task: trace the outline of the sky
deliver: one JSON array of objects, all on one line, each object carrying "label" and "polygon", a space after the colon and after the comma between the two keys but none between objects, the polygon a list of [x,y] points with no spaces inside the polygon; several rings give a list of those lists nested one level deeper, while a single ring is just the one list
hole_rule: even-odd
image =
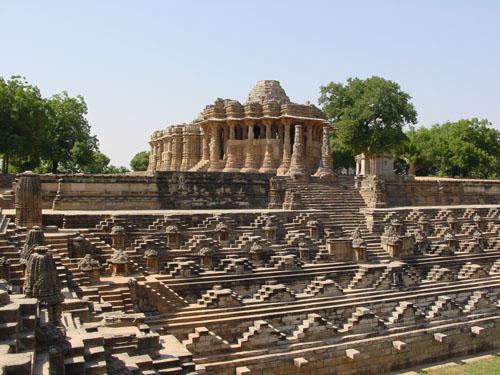
[{"label": "sky", "polygon": [[166,1],[140,0],[30,1],[0,0],[0,76],[20,75],[39,87],[46,97],[65,90],[71,95],[83,95],[89,108],[88,119],[104,153],[110,157],[113,165],[128,166],[134,153],[149,149],[148,140],[152,132],[174,123],[191,122],[205,106],[219,97],[244,101],[257,80],[278,79],[292,101],[317,103],[320,86],[332,82],[343,82],[350,77],[365,78],[376,75],[395,81],[410,95],[418,113],[419,127],[471,117],[487,118],[500,129],[500,1],[421,0],[409,1],[384,1],[256,0],[248,1],[188,0]]}]

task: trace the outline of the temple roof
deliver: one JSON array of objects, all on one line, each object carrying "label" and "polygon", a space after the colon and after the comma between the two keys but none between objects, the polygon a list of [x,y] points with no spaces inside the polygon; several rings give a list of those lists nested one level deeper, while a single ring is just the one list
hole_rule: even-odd
[{"label": "temple roof", "polygon": [[284,90],[281,86],[279,81],[273,80],[260,80],[256,84],[250,92],[245,104],[257,103],[262,105],[266,104],[270,102],[276,102],[280,104],[291,103],[289,98]]},{"label": "temple roof", "polygon": [[207,105],[196,118],[189,124],[182,124],[170,125],[162,130],[156,131],[151,135],[151,139],[156,139],[164,136],[169,132],[181,132],[194,126],[193,131],[197,131],[199,125],[207,121],[225,121],[229,119],[237,120],[242,119],[277,118],[286,117],[305,120],[326,121],[326,117],[322,111],[317,107],[309,102],[302,104],[295,103],[290,100],[286,93],[277,80],[262,80],[257,82],[250,92],[244,105],[237,100],[217,98],[213,104]]}]

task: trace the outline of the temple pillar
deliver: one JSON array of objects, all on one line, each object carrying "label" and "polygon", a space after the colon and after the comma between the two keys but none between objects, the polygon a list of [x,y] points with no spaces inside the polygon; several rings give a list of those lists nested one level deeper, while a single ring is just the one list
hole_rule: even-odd
[{"label": "temple pillar", "polygon": [[255,165],[256,162],[255,157],[255,151],[253,146],[254,140],[254,127],[255,123],[252,121],[246,121],[248,132],[247,141],[247,145],[245,161],[244,167],[241,170],[241,172],[248,173],[257,173],[258,171]]},{"label": "temple pillar", "polygon": [[330,137],[330,130],[329,125],[325,124],[323,127],[321,155],[319,162],[319,166],[314,176],[318,176],[322,179],[328,179],[334,177],[333,166],[333,161],[331,156],[329,139]]},{"label": "temple pillar", "polygon": [[291,157],[290,131],[291,122],[287,119],[282,120],[284,128],[283,131],[284,135],[283,136],[283,154],[281,164],[277,171],[277,175],[287,175],[290,167]]},{"label": "temple pillar", "polygon": [[171,170],[172,147],[172,138],[170,129],[166,129],[166,133],[165,142],[166,143],[164,152],[165,156],[164,165],[165,163],[164,170]]},{"label": "temple pillar", "polygon": [[240,164],[240,159],[238,154],[237,156],[237,146],[235,143],[235,129],[236,121],[230,120],[228,121],[229,131],[229,137],[226,148],[227,154],[227,158],[225,167],[222,172],[239,172],[241,167]]},{"label": "temple pillar", "polygon": [[309,178],[309,174],[306,165],[304,148],[303,139],[303,125],[297,124],[295,127],[295,136],[292,155],[290,164],[289,173],[293,180],[306,182]]},{"label": "temple pillar", "polygon": [[42,191],[41,182],[39,176],[30,171],[26,171],[18,176],[15,191],[15,222],[16,226],[21,227],[31,228],[35,226],[42,226]]},{"label": "temple pillar", "polygon": [[180,170],[185,171],[189,169],[190,167],[190,160],[192,152],[192,148],[191,135],[187,126],[185,126],[182,131],[182,150],[183,150],[182,154]]},{"label": "temple pillar", "polygon": [[171,166],[171,170],[175,171],[179,171],[181,167],[183,150],[182,135],[182,127],[173,127],[172,130],[172,147]]},{"label": "temple pillar", "polygon": [[313,143],[313,132],[314,124],[305,122],[303,126],[304,126],[304,132],[305,136],[304,139],[305,165],[308,170],[314,170],[315,166],[313,167],[314,150]]},{"label": "temple pillar", "polygon": [[155,142],[155,156],[156,156],[155,160],[156,170],[160,170],[161,164],[161,154],[160,145],[160,141],[158,138]]},{"label": "temple pillar", "polygon": [[202,158],[205,162],[210,160],[210,135],[207,127],[202,132]]},{"label": "temple pillar", "polygon": [[209,172],[218,172],[222,170],[222,161],[220,158],[221,151],[221,147],[219,131],[219,126],[216,122],[211,125],[210,153],[210,165],[208,169]]},{"label": "temple pillar", "polygon": [[165,155],[164,154],[165,148],[164,139],[163,137],[158,140],[158,146],[159,150],[158,151],[158,170],[163,171],[165,167],[164,160]]},{"label": "temple pillar", "polygon": [[198,135],[197,148],[197,155],[198,160],[196,164],[190,170],[197,171],[201,171],[206,169],[210,162],[210,134],[208,129],[208,125],[200,128],[200,134]]},{"label": "temple pillar", "polygon": [[269,119],[264,119],[263,122],[266,128],[265,139],[265,151],[263,160],[261,166],[259,170],[260,173],[270,173],[275,172],[275,168],[273,166],[273,162],[272,151],[273,143],[271,133],[273,120]]}]

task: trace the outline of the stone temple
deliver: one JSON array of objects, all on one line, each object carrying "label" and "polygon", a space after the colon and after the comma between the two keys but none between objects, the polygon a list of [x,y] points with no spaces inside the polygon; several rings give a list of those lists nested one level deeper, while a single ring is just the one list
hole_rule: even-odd
[{"label": "stone temple", "polygon": [[278,81],[258,81],[244,104],[234,100],[217,99],[214,104],[206,106],[197,119],[190,124],[175,125],[153,133],[150,142],[151,147],[149,171],[193,171],[226,172],[289,174],[292,152],[296,134],[302,139],[304,151],[301,157],[304,168],[313,173],[318,169],[320,162],[324,129],[329,127],[324,115],[316,106],[308,103],[303,105],[292,103]]},{"label": "stone temple", "polygon": [[401,372],[445,360],[500,351],[500,181],[456,179],[394,175],[391,157],[359,155],[354,175],[333,170],[328,141],[330,127],[321,111],[312,105],[292,104],[277,81],[259,81],[244,105],[232,100],[218,100],[190,124],[173,126],[152,135],[149,171],[119,175],[39,174],[0,175],[0,369],[5,374],[377,374]]}]

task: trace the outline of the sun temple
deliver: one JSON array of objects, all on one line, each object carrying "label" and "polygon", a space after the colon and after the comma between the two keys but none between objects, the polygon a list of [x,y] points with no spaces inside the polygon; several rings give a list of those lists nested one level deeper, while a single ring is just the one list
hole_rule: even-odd
[{"label": "sun temple", "polygon": [[[173,125],[152,134],[150,143],[151,147],[149,171],[193,171],[226,172],[289,174],[293,153],[293,146],[297,138],[303,145],[303,154],[300,158],[300,162],[311,175],[318,169],[322,155],[322,139],[328,139],[329,125],[322,111],[312,104],[298,104],[291,102],[278,81],[266,80],[257,82],[244,104],[232,99],[217,99],[214,104],[205,107],[198,118],[189,124]],[[325,156],[329,156],[329,147],[325,151]]]},{"label": "sun temple", "polygon": [[358,155],[354,175],[334,169],[328,141],[332,127],[319,109],[310,104],[299,105],[291,102],[277,81],[259,81],[245,103],[219,99],[190,124],[172,126],[154,133],[150,140],[151,154],[148,172],[109,175],[20,173],[16,176],[0,175],[0,368],[2,374],[125,374],[210,374],[219,375],[380,374],[410,371],[444,360],[498,353],[500,346],[500,181],[406,176],[396,176],[390,156]]}]

